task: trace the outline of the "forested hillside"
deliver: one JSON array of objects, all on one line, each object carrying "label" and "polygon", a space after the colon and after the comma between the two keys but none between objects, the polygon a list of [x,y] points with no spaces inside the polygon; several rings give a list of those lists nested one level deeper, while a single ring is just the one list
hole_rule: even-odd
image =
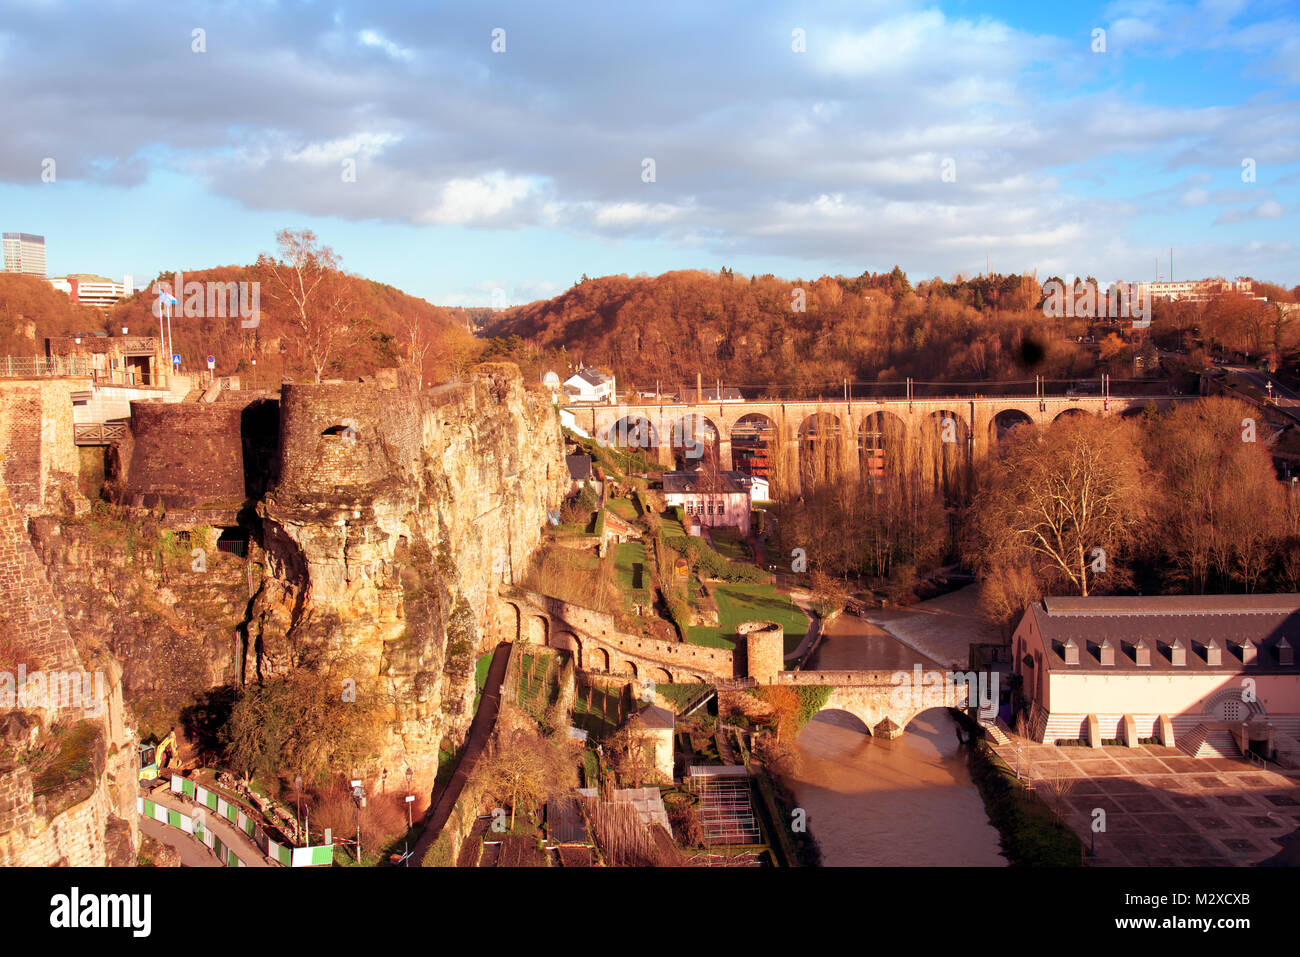
[{"label": "forested hillside", "polygon": [[[469,329],[472,319],[464,310],[439,307],[390,286],[340,272],[330,274],[331,290],[343,303],[335,322],[337,337],[324,368],[325,377],[353,377],[410,359],[412,330],[417,334],[417,348],[425,347],[424,370],[427,381],[440,381],[475,358],[482,348]],[[185,370],[205,368],[204,357],[215,355],[219,374],[241,374],[252,383],[256,358],[256,382],[264,386],[279,382],[282,376],[311,380],[315,371],[302,349],[304,334],[294,321],[293,304],[280,296],[264,270],[255,265],[185,271],[182,282],[259,283],[259,322],[255,328],[243,328],[239,316],[186,316],[183,307],[172,307],[171,332],[175,352],[182,356]],[[157,300],[152,279],[146,288],[105,311],[74,305],[66,294],[35,277],[0,273],[0,354],[27,355],[44,354],[44,337],[89,332],[105,332],[117,336],[125,325],[132,335],[158,335],[160,322],[153,309]],[[169,271],[156,278],[171,283],[175,274]]]},{"label": "forested hillside", "polygon": [[1036,374],[1065,378],[1090,374],[1096,365],[1093,355],[1074,341],[1088,330],[1085,320],[1049,320],[1036,308],[1042,298],[1037,281],[1028,276],[996,276],[953,284],[934,281],[914,287],[897,267],[891,274],[864,274],[858,278],[826,277],[806,283],[767,276],[747,278],[729,272],[679,271],[651,277],[614,276],[585,280],[554,300],[530,304],[499,315],[487,324],[482,334],[502,338],[514,336],[545,351],[563,348],[573,359],[613,367],[623,387],[653,388],[657,379],[668,389],[693,382],[698,371],[707,382],[721,377],[727,384],[776,387],[784,394],[814,394],[837,388],[843,379],[983,380],[1032,377]]}]

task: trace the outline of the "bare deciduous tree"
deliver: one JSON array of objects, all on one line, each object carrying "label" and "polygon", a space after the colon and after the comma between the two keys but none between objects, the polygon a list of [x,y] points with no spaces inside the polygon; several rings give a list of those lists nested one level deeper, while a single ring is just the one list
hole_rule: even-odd
[{"label": "bare deciduous tree", "polygon": [[1124,580],[1118,557],[1136,546],[1145,525],[1150,500],[1144,486],[1144,462],[1132,423],[1087,416],[1070,416],[1045,429],[1025,427],[1014,430],[1001,453],[992,463],[988,484],[974,499],[970,512],[972,526],[967,552],[970,561],[986,575],[991,567],[1028,564],[1047,581],[1054,579],[1086,597],[1100,579],[1113,587]]},{"label": "bare deciduous tree", "polygon": [[320,246],[314,231],[285,229],[276,234],[279,258],[266,254],[259,256],[257,268],[268,280],[268,295],[285,306],[289,319],[298,331],[296,345],[305,360],[313,369],[315,382],[319,383],[333,355],[352,335],[352,304],[339,267],[339,258],[329,246]]}]

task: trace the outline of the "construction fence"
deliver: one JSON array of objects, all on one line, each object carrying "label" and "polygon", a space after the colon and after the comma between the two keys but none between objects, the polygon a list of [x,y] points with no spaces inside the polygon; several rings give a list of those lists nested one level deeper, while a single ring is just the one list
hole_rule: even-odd
[{"label": "construction fence", "polygon": [[[237,806],[210,789],[198,785],[191,780],[173,774],[170,785],[170,792],[192,799],[202,810],[211,811],[248,836],[271,862],[288,867],[327,866],[333,863],[334,844],[300,847],[294,847],[272,840],[261,825]],[[203,826],[203,814],[187,815],[142,797],[138,799],[138,813],[192,834],[210,848],[226,866],[246,866],[211,830]]]},{"label": "construction fence", "polygon": [[196,824],[195,820],[179,811],[162,806],[140,795],[137,799],[137,808],[140,815],[177,828],[194,836],[212,851],[223,866],[236,867],[248,866],[212,832]]}]

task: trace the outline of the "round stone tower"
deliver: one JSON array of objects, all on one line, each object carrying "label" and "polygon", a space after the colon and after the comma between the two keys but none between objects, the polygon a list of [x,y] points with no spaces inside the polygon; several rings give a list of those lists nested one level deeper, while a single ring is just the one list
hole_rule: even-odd
[{"label": "round stone tower", "polygon": [[784,631],[780,624],[770,621],[748,621],[740,624],[737,628],[737,633],[745,638],[747,667],[747,675],[762,684],[776,684],[778,673],[783,669],[784,645]]}]

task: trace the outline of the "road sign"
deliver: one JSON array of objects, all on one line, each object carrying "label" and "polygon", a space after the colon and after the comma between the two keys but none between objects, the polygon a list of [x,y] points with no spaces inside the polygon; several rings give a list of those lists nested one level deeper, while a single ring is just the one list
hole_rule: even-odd
[{"label": "road sign", "polygon": [[178,367],[181,363],[181,356],[178,354],[173,354],[172,359],[172,364]]},{"label": "road sign", "polygon": [[208,369],[213,370],[215,366],[215,356],[210,355],[206,358]]}]

